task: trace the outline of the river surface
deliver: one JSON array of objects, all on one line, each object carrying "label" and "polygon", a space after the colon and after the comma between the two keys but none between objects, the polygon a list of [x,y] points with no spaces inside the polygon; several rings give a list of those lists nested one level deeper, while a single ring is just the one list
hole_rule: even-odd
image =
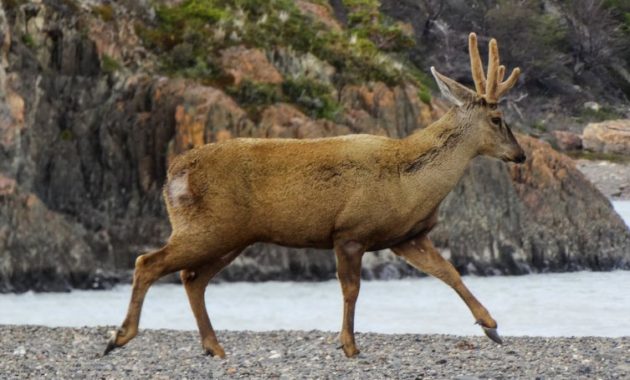
[{"label": "river surface", "polygon": [[[516,336],[630,336],[630,271],[585,272],[496,277],[465,277],[464,281],[497,320],[502,334]],[[262,331],[282,329],[318,330],[338,330],[342,313],[341,293],[337,281],[313,283],[278,282],[210,284],[206,294],[206,302],[215,329]],[[363,281],[358,303],[355,325],[357,331],[391,333],[438,333],[476,336],[480,331],[465,305],[449,287],[434,278],[421,278],[391,281]],[[33,324],[51,326],[83,326],[118,325],[124,317],[130,292],[130,285],[122,285],[106,291],[74,291],[70,293],[33,293],[0,295],[0,324]],[[153,285],[147,296],[141,322],[141,328],[197,329],[183,287],[178,284]],[[615,207],[630,226],[630,201],[615,201]]]},{"label": "river surface", "polygon": [[[496,277],[465,277],[464,281],[497,320],[502,334],[516,336],[630,336],[630,271],[585,272]],[[283,329],[312,330],[335,330],[339,329],[342,312],[341,293],[336,280],[316,283],[275,282],[210,284],[205,295],[212,323],[217,329],[261,331]],[[432,277],[390,281],[363,281],[357,306],[356,331],[389,333],[436,333],[466,335],[478,335],[480,331],[463,302],[450,288]],[[51,326],[91,326],[119,324],[124,316],[131,286],[125,285],[106,291],[74,291],[70,293],[12,294],[0,295],[0,324],[33,324]],[[147,296],[141,322],[142,328],[196,329],[183,287],[175,284],[154,285]]]},{"label": "river surface", "polygon": [[613,206],[619,215],[625,220],[626,224],[630,227],[630,200],[624,200],[620,201],[612,201]]}]

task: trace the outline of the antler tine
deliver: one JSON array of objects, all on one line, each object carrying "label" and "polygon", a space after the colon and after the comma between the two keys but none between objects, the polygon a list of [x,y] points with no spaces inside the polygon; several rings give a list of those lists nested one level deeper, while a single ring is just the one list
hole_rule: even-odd
[{"label": "antler tine", "polygon": [[496,103],[501,96],[516,84],[520,73],[519,67],[515,68],[507,79],[503,81],[506,71],[506,67],[499,64],[499,57],[497,41],[494,38],[490,40],[488,53],[489,57],[487,72],[487,76],[484,75],[483,66],[479,53],[477,37],[475,33],[470,33],[469,38],[469,51],[472,74],[477,94],[484,97],[487,102]]},{"label": "antler tine", "polygon": [[486,83],[486,79],[483,70],[482,62],[480,56],[477,43],[477,37],[475,33],[470,33],[469,38],[469,52],[471,65],[471,69],[473,78],[475,85],[476,90],[478,95],[483,96],[485,95]]},{"label": "antler tine", "polygon": [[485,90],[486,98],[487,102],[497,102],[497,96],[496,92],[498,85],[497,81],[498,75],[499,63],[499,59],[498,48],[496,40],[492,38],[489,44],[488,61],[486,92]]},{"label": "antler tine", "polygon": [[506,69],[507,68],[503,65],[500,65],[498,69],[497,80],[497,81],[499,84],[503,81]]},{"label": "antler tine", "polygon": [[501,97],[501,96],[515,85],[517,81],[520,74],[520,68],[516,67],[518,68],[513,69],[512,73],[511,74],[507,79],[507,80],[499,84],[497,90],[497,99]]}]

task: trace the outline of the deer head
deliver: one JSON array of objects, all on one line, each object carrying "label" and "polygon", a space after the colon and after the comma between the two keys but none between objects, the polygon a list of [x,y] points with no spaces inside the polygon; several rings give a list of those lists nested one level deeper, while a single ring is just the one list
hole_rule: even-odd
[{"label": "deer head", "polygon": [[478,154],[485,155],[508,161],[520,163],[524,162],[526,157],[523,150],[518,143],[509,127],[502,117],[502,113],[498,106],[498,101],[500,97],[516,84],[520,73],[520,68],[515,68],[507,79],[503,81],[506,70],[505,66],[499,64],[499,54],[496,40],[492,39],[489,44],[489,58],[487,76],[484,74],[481,60],[477,44],[477,36],[472,32],[469,36],[469,50],[472,74],[475,85],[476,92],[471,90],[454,80],[439,73],[431,66],[431,70],[443,95],[456,106],[456,117],[471,128],[471,138],[477,139]]}]

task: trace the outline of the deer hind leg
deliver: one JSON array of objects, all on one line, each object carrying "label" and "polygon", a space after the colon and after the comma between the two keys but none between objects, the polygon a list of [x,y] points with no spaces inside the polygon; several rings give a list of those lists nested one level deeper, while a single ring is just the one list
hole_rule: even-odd
[{"label": "deer hind leg", "polygon": [[143,303],[146,294],[150,286],[161,277],[167,274],[175,271],[180,268],[174,267],[171,261],[176,249],[173,245],[169,244],[159,250],[139,256],[136,260],[132,288],[132,293],[126,317],[119,329],[114,332],[112,337],[109,341],[104,353],[106,355],[115,348],[123,346],[137,335],[140,316]]},{"label": "deer hind leg", "polygon": [[416,268],[441,280],[453,288],[470,309],[477,323],[481,325],[486,335],[495,342],[501,344],[502,342],[497,332],[497,323],[491,316],[487,310],[474,296],[464,284],[458,272],[450,262],[444,259],[426,236],[422,236],[408,241],[392,248],[393,252],[402,257],[409,263]]},{"label": "deer hind leg", "polygon": [[365,250],[358,242],[351,241],[341,244],[335,245],[335,252],[337,263],[337,271],[338,277],[342,290],[344,302],[344,307],[342,327],[340,335],[340,339],[344,353],[348,357],[353,357],[360,353],[356,346],[354,336],[354,321],[355,307],[359,292],[360,286],[361,264],[361,260]]},{"label": "deer hind leg", "polygon": [[191,308],[195,317],[201,338],[203,347],[207,355],[216,356],[221,358],[225,358],[225,352],[218,341],[207,312],[204,296],[208,282],[219,272],[235,259],[242,251],[242,248],[233,251],[206,264],[192,269],[185,269],[180,272],[181,280],[185,287]]}]

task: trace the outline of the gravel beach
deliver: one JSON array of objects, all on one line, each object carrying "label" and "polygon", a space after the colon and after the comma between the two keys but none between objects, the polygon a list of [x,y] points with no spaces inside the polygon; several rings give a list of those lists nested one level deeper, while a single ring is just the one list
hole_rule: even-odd
[{"label": "gravel beach", "polygon": [[262,333],[219,331],[218,335],[229,357],[223,360],[203,355],[196,331],[144,330],[124,348],[101,357],[110,327],[88,328],[57,328],[2,325],[0,329],[0,378],[6,379],[46,378],[61,379],[160,379],[267,378],[378,379],[391,378],[414,379],[510,379],[514,378],[543,379],[624,379],[630,377],[630,337],[616,338],[551,338],[507,337],[501,347],[482,337],[462,337],[443,335],[413,335],[357,334],[357,342],[362,351],[358,358],[346,359],[338,348],[336,333],[317,331],[279,331]]}]

